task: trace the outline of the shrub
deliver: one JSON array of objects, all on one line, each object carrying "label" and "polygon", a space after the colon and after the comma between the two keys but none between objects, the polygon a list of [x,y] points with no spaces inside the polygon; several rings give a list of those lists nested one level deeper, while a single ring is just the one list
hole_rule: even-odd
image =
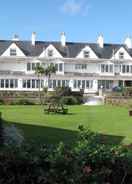
[{"label": "shrub", "polygon": [[60,99],[60,103],[67,105],[75,105],[79,104],[79,103],[76,97],[72,96],[64,96]]},{"label": "shrub", "polygon": [[13,125],[11,126],[4,127],[4,134],[3,132],[4,138],[4,144],[7,146],[20,147],[22,144],[24,140],[24,138],[22,134],[22,131],[18,129]]},{"label": "shrub", "polygon": [[0,99],[0,105],[4,105],[5,103],[3,99]]},{"label": "shrub", "polygon": [[34,105],[36,104],[27,99],[21,99],[15,102],[13,102],[13,105]]},{"label": "shrub", "polygon": [[4,136],[3,133],[4,135],[3,130],[3,121],[1,116],[2,116],[0,112],[0,146],[3,145],[4,137]]}]

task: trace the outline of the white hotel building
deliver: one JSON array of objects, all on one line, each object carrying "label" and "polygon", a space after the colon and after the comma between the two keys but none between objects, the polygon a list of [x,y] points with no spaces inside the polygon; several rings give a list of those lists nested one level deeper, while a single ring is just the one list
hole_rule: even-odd
[{"label": "white hotel building", "polygon": [[[96,43],[82,43],[66,42],[66,37],[64,33],[61,33],[61,37],[60,41],[56,42],[50,41],[36,41],[36,33],[32,33],[31,41],[22,41],[16,36],[11,40],[0,40],[0,91],[37,91],[40,82],[35,74],[35,67],[39,64],[45,67],[51,63],[55,64],[57,68],[56,74],[51,75],[51,77],[48,83],[49,90],[53,90],[55,88],[59,86],[69,86],[74,91],[84,90],[84,93],[97,93],[99,89],[102,85],[105,90],[111,91],[114,87],[122,85],[125,86],[132,86],[132,40],[128,37],[123,44],[108,44],[104,43],[103,36],[99,36]],[[41,85],[42,89],[46,84],[46,80],[45,76],[42,76],[41,81]]]}]

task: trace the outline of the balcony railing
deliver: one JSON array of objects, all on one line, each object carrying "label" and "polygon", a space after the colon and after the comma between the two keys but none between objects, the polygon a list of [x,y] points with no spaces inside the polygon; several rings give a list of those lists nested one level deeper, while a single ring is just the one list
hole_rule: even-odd
[{"label": "balcony railing", "polygon": [[25,75],[25,72],[20,71],[16,71],[4,70],[0,70],[0,75]]}]

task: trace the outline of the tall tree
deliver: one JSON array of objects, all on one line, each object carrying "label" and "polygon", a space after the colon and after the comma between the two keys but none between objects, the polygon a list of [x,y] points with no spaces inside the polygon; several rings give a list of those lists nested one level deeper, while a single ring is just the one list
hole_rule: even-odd
[{"label": "tall tree", "polygon": [[40,103],[42,106],[42,102],[41,91],[41,79],[44,74],[44,68],[42,66],[38,65],[37,65],[35,69],[35,74],[37,75],[38,81],[38,88],[39,92],[38,90],[39,94]]},{"label": "tall tree", "polygon": [[43,103],[41,93],[41,81],[43,76],[47,77],[46,78],[46,88],[48,88],[48,82],[51,76],[51,74],[56,73],[56,68],[54,64],[50,64],[48,67],[44,68],[40,65],[37,65],[37,66],[35,70],[35,74],[37,75],[39,83],[39,96],[41,106]]}]

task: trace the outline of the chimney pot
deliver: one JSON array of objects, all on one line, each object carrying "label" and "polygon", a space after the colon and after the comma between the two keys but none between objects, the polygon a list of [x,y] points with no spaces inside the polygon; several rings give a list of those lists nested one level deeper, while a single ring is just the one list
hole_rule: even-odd
[{"label": "chimney pot", "polygon": [[98,38],[97,39],[97,43],[101,49],[102,48],[104,47],[104,39],[102,35],[100,34]]},{"label": "chimney pot", "polygon": [[32,46],[35,46],[36,38],[36,32],[34,32],[33,31],[31,40],[32,42]]},{"label": "chimney pot", "polygon": [[61,32],[60,36],[61,34],[61,46],[64,47],[66,46],[66,37],[65,32]]}]

